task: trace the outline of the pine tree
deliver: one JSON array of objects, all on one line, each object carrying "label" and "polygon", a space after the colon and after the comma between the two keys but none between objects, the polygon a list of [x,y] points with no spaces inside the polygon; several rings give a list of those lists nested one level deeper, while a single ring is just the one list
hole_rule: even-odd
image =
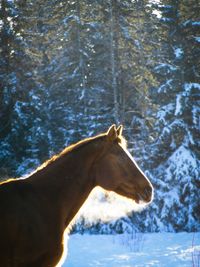
[{"label": "pine tree", "polygon": [[[22,155],[24,148],[24,144],[19,138],[23,138],[18,131],[20,127],[20,122],[25,128],[26,120],[25,116],[22,123],[22,117],[21,108],[24,109],[26,105],[24,102],[24,93],[21,87],[21,83],[25,76],[22,70],[27,67],[26,62],[27,58],[23,51],[23,41],[19,31],[19,11],[13,2],[9,1],[2,1],[1,7],[1,18],[2,24],[0,36],[1,36],[1,61],[0,65],[1,71],[1,102],[2,113],[1,124],[1,145],[2,149],[1,158],[2,173],[5,165],[7,167],[6,175],[14,175],[18,162],[18,160]],[[19,146],[20,142],[22,146]],[[16,117],[18,118],[16,122]]]},{"label": "pine tree", "polygon": [[181,11],[183,9],[188,11],[188,16],[192,15],[184,4],[177,1],[162,1],[160,8],[162,12],[161,22],[165,30],[163,36],[164,46],[166,50],[162,62],[155,69],[159,77],[161,84],[155,93],[154,97],[160,106],[157,116],[158,120],[156,130],[159,134],[156,142],[151,148],[154,156],[153,163],[158,166],[154,171],[154,176],[158,178],[155,182],[157,194],[156,201],[157,208],[151,207],[154,211],[152,214],[159,229],[174,231],[182,229],[189,231],[199,229],[196,219],[199,212],[196,208],[196,197],[198,190],[197,184],[199,173],[199,161],[196,153],[196,149],[192,149],[195,145],[194,137],[196,125],[193,114],[197,112],[195,98],[198,94],[199,84],[195,82],[195,75],[192,76],[192,69],[196,69],[195,58],[193,64],[190,60],[195,57],[194,47],[188,49],[192,44],[185,28],[185,20]]}]

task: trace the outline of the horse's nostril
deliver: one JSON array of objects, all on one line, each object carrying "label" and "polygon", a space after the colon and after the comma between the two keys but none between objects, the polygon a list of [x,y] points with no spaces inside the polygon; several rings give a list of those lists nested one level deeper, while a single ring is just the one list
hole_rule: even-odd
[{"label": "horse's nostril", "polygon": [[147,186],[144,191],[146,195],[147,198],[151,198],[152,197],[152,193],[153,191],[152,187],[148,186]]},{"label": "horse's nostril", "polygon": [[148,186],[146,189],[148,193],[152,194],[152,187]]}]

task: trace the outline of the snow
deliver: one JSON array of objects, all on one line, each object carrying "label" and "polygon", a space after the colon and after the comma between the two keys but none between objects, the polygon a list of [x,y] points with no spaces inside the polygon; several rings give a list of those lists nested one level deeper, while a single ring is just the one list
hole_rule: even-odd
[{"label": "snow", "polygon": [[157,18],[161,18],[162,17],[162,13],[157,9],[156,9],[152,11],[152,15],[153,14],[157,16]]},{"label": "snow", "polygon": [[177,59],[183,58],[182,57],[184,53],[183,49],[181,48],[175,48],[174,51],[174,53]]},{"label": "snow", "polygon": [[176,100],[176,105],[175,116],[180,115],[181,115],[182,107],[181,103],[182,95],[183,94],[178,94]]},{"label": "snow", "polygon": [[29,105],[27,103],[20,101],[16,101],[14,108],[14,110],[18,116],[21,120],[24,120],[24,116],[25,116],[22,109],[24,108],[22,107],[26,107]]},{"label": "snow", "polygon": [[[168,160],[172,164],[169,166],[172,166],[176,164],[176,168],[174,170],[173,174],[177,177],[179,176],[188,178],[187,175],[190,176],[191,174],[191,169],[193,170],[198,170],[198,163],[195,157],[191,151],[186,147],[183,145],[181,145],[171,156]],[[169,179],[171,179],[171,171],[169,167],[166,171],[167,173],[169,170]],[[190,167],[191,165],[191,168]]]},{"label": "snow", "polygon": [[173,19],[171,18],[161,17],[161,21],[166,22],[173,22]]},{"label": "snow", "polygon": [[193,123],[197,125],[198,125],[199,122],[200,124],[200,107],[196,105],[193,105],[192,111],[193,117],[192,115],[193,121]]},{"label": "snow", "polygon": [[160,0],[151,0],[148,2],[156,4],[154,3],[160,3]]},{"label": "snow", "polygon": [[189,25],[196,26],[200,26],[200,21],[193,21],[189,19],[190,20],[186,20],[183,24],[183,26],[188,26]]},{"label": "snow", "polygon": [[[156,220],[158,228],[155,230],[164,231],[178,231],[178,229],[183,229],[186,231],[190,231],[193,229],[199,229],[199,222],[196,222],[195,216],[198,217],[198,215],[195,215],[193,205],[192,207],[193,202],[198,203],[198,194],[199,194],[198,181],[195,185],[195,181],[199,180],[199,167],[200,161],[196,158],[194,153],[190,150],[190,146],[188,143],[188,136],[186,136],[182,144],[177,147],[177,148],[171,155],[163,165],[163,163],[157,168],[157,172],[155,174],[155,178],[157,173],[163,173],[160,178],[158,174],[159,179],[157,185],[158,190],[156,190],[155,199],[156,202],[151,203],[156,206],[157,211],[152,213],[148,223],[151,224],[152,216],[158,217],[160,221],[159,225]],[[160,179],[166,184],[160,183]],[[162,203],[163,198],[164,202]]]},{"label": "snow", "polygon": [[200,36],[196,37],[194,37],[194,38],[196,42],[200,42]]},{"label": "snow", "polygon": [[173,79],[170,79],[168,80],[158,88],[158,93],[162,92],[166,92],[167,91],[167,87],[171,88],[172,87],[171,83],[173,82]]},{"label": "snow", "polygon": [[0,30],[3,26],[3,22],[0,18]]},{"label": "snow", "polygon": [[132,38],[129,32],[129,29],[126,27],[121,25],[121,29],[125,38],[128,40],[131,40]]},{"label": "snow", "polygon": [[185,83],[184,86],[185,91],[187,91],[187,92],[191,90],[193,88],[200,89],[200,83]]},{"label": "snow", "polygon": [[191,23],[193,24],[191,25],[200,26],[200,21],[196,21]]},{"label": "snow", "polygon": [[162,107],[158,112],[157,116],[159,120],[160,121],[165,124],[167,124],[166,120],[165,118],[174,110],[174,106],[171,102],[170,104],[168,104]]},{"label": "snow", "polygon": [[76,234],[70,236],[68,246],[68,257],[65,261],[62,267],[96,267],[100,266],[105,267],[151,267],[149,266],[158,267],[185,267],[200,266],[196,264],[200,258],[200,233],[188,233],[182,232],[184,233],[135,233],[132,235],[122,234],[124,235],[84,235]]},{"label": "snow", "polygon": [[74,15],[69,15],[71,16],[68,16],[64,19],[63,20],[64,25],[68,25],[68,24],[71,20],[75,20],[77,23],[80,23],[80,20],[78,16]]},{"label": "snow", "polygon": [[157,71],[164,68],[170,70],[170,71],[174,71],[178,69],[174,66],[170,64],[162,63],[161,63],[153,69],[157,70],[155,71]]}]

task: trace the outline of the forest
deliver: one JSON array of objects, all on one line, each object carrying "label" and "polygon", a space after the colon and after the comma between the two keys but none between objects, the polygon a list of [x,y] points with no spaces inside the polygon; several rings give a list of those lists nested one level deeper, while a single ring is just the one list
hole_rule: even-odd
[{"label": "forest", "polygon": [[11,177],[19,177],[31,172],[46,160],[70,144],[90,136],[106,131],[111,124],[124,124],[124,134],[128,142],[128,147],[138,164],[150,179],[155,189],[154,201],[148,208],[139,213],[134,213],[106,225],[99,221],[91,225],[83,218],[74,227],[74,232],[108,233],[130,231],[154,232],[163,231],[177,232],[184,231],[200,231],[200,203],[199,199],[200,181],[200,19],[200,2],[196,0],[162,0],[158,1],[142,0],[92,0],[43,0],[1,0],[0,5],[0,172],[1,180]]}]

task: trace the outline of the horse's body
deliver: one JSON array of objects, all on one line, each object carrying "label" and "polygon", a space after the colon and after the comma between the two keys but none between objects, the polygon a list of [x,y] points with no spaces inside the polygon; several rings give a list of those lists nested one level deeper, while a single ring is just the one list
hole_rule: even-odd
[{"label": "horse's body", "polygon": [[121,143],[123,139],[121,135],[121,128],[116,129],[113,125],[107,133],[91,138],[85,140],[67,148],[59,155],[54,157],[39,168],[26,179],[9,180],[0,184],[0,266],[5,267],[51,267],[56,266],[60,260],[63,253],[63,236],[66,229],[86,199],[93,188],[98,185],[108,190],[114,191],[137,201],[142,200],[147,203],[151,201],[152,197],[152,187],[149,181],[139,169]]}]

